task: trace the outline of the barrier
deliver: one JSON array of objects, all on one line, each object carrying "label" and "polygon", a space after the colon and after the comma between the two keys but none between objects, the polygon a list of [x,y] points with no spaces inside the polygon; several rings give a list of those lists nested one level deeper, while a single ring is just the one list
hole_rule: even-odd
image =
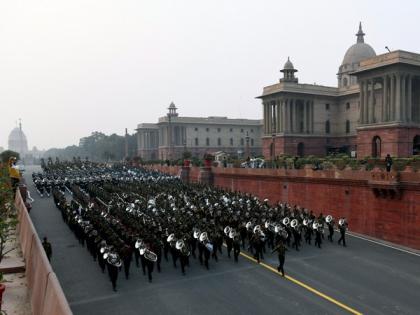
[{"label": "barrier", "polygon": [[15,201],[15,205],[17,209],[19,222],[17,228],[17,230],[21,244],[23,256],[26,264],[26,274],[33,315],[71,315],[72,313],[69,306],[58,280],[51,267],[36,231],[30,218],[19,190],[17,190]]}]

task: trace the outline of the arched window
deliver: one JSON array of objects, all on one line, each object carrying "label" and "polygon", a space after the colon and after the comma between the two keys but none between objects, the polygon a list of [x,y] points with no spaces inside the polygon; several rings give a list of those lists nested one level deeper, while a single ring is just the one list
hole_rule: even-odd
[{"label": "arched window", "polygon": [[196,136],[195,141],[195,145],[198,146],[199,144],[199,140]]},{"label": "arched window", "polygon": [[233,146],[234,145],[234,141],[233,138],[230,138],[230,145]]},{"label": "arched window", "polygon": [[221,146],[221,138],[218,138],[217,143],[218,141],[218,146]]},{"label": "arched window", "polygon": [[241,146],[245,145],[244,144],[244,138],[241,138],[240,143]]},{"label": "arched window", "polygon": [[413,140],[413,155],[420,155],[420,135],[416,135]]},{"label": "arched window", "polygon": [[206,146],[209,146],[210,144],[210,139],[208,138],[206,138]]},{"label": "arched window", "polygon": [[379,136],[375,136],[372,141],[372,157],[381,157],[381,138]]},{"label": "arched window", "polygon": [[330,122],[328,119],[325,124],[325,133],[328,134],[330,133]]},{"label": "arched window", "polygon": [[343,85],[345,88],[348,84],[348,80],[345,76],[345,78],[343,78]]},{"label": "arched window", "polygon": [[346,132],[347,134],[350,133],[350,121],[348,120],[346,120]]},{"label": "arched window", "polygon": [[255,139],[251,138],[251,146],[254,146],[254,140]]}]

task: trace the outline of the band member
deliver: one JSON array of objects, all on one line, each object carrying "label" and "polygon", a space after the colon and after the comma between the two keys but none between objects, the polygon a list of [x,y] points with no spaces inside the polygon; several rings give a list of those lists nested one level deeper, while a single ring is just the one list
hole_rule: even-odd
[{"label": "band member", "polygon": [[342,244],[340,243],[343,242],[343,246],[346,247],[345,235],[348,224],[346,220],[346,218],[342,218],[344,219],[340,219],[339,222],[340,239],[338,240],[338,244]]},{"label": "band member", "polygon": [[247,230],[244,222],[240,227],[239,230],[242,246],[243,249],[245,249],[245,242],[247,235]]},{"label": "band member", "polygon": [[123,261],[125,275],[126,279],[129,279],[129,271],[132,259],[132,248],[126,244],[125,243],[121,251],[121,257]]},{"label": "band member", "polygon": [[237,262],[238,262],[238,257],[240,253],[240,241],[238,236],[236,234],[233,240],[233,247],[234,261]]},{"label": "band member", "polygon": [[228,236],[230,235],[226,235],[225,238],[225,240],[227,248],[227,253],[229,258],[231,258],[231,253],[233,246],[233,239]]},{"label": "band member", "polygon": [[[152,280],[152,274],[154,267],[154,261],[147,259],[145,259],[145,261],[147,268],[148,280],[151,284]],[[142,258],[144,256],[143,254]]]},{"label": "band member", "polygon": [[318,248],[321,248],[322,236],[322,232],[320,228],[317,228],[315,231],[315,246],[318,246]]},{"label": "band member", "polygon": [[334,226],[334,222],[332,221],[328,223],[327,224],[329,233],[328,238],[329,241],[332,242],[333,242]]},{"label": "band member", "polygon": [[258,233],[254,233],[251,239],[251,243],[255,250],[254,257],[257,261],[259,264],[260,262],[260,258],[263,259],[262,246],[262,242]]},{"label": "band member", "polygon": [[285,253],[288,249],[284,246],[284,244],[282,240],[280,240],[275,248],[274,248],[272,252],[273,254],[276,250],[278,253],[279,265],[277,269],[279,273],[281,273],[284,278],[284,269],[285,257]]},{"label": "band member", "polygon": [[121,265],[112,260],[108,259],[107,262],[107,267],[110,279],[112,284],[113,290],[114,291],[116,292],[117,291],[116,286],[116,284],[118,276],[119,268]]}]

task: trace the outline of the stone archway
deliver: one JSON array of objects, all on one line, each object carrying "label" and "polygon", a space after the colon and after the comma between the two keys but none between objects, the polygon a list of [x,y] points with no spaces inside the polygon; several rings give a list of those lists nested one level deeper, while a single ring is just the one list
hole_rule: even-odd
[{"label": "stone archway", "polygon": [[381,156],[381,138],[379,136],[375,136],[372,141],[372,157],[375,157],[380,158]]},{"label": "stone archway", "polygon": [[413,150],[412,154],[415,155],[420,155],[420,135],[416,135],[413,139]]}]

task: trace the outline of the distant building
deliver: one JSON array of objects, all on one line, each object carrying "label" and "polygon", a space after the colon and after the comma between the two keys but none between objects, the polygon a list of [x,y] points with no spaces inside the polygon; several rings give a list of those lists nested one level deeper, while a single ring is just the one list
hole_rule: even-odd
[{"label": "distant building", "polygon": [[13,152],[18,152],[21,157],[25,157],[28,153],[28,144],[26,136],[23,131],[21,122],[19,122],[19,126],[14,128],[9,135],[8,142],[8,150],[15,151]]},{"label": "distant building", "polygon": [[388,154],[395,156],[408,156],[420,153],[420,54],[397,50],[377,56],[373,48],[364,42],[364,33],[360,23],[356,43],[348,49],[338,70],[338,87],[331,87],[312,84],[300,84],[295,74],[297,72],[289,58],[281,71],[283,75],[279,83],[265,87],[261,96],[264,110],[263,145],[263,155],[269,158],[280,154],[303,155],[324,155],[330,152],[357,152],[358,157],[370,156],[383,158]]},{"label": "distant building", "polygon": [[218,151],[223,151],[232,155],[246,157],[247,153],[251,156],[261,155],[261,136],[262,124],[261,120],[239,119],[230,119],[226,117],[209,117],[205,118],[197,117],[183,117],[178,115],[176,106],[171,102],[168,114],[160,118],[156,124],[146,123],[139,124],[137,129],[138,155],[145,160],[170,159],[177,159],[182,157],[184,151],[189,151],[193,156],[202,157],[206,153],[214,153]]}]

